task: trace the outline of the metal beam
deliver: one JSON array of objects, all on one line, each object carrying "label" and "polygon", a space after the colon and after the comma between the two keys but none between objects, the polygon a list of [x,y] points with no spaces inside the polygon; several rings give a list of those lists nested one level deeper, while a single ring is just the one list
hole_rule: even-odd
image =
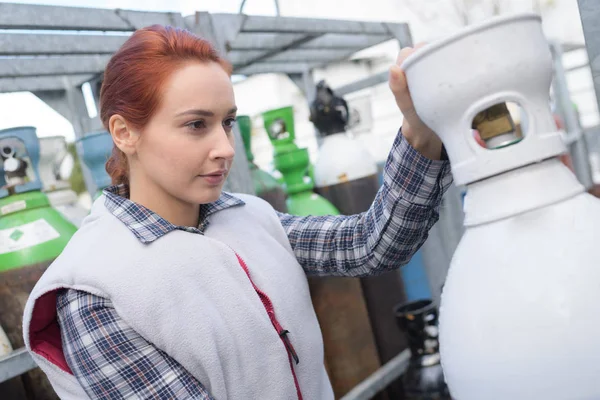
[{"label": "metal beam", "polygon": [[314,39],[298,47],[305,49],[354,49],[361,50],[394,38],[390,35],[368,35],[368,36],[344,34],[327,34]]},{"label": "metal beam", "polygon": [[567,68],[565,68],[565,72],[570,72],[575,71],[586,68],[590,68],[591,67],[589,63],[587,61],[586,63],[575,65],[571,67]]},{"label": "metal beam", "polygon": [[196,12],[196,14],[185,17],[185,22],[190,30],[197,35],[213,44],[223,56],[227,51],[226,43],[221,43],[217,37],[213,24],[212,15],[207,12]]},{"label": "metal beam", "polygon": [[583,28],[585,41],[585,45],[587,49],[588,59],[590,63],[598,106],[600,109],[600,3],[596,0],[578,0],[579,10]]},{"label": "metal beam", "polygon": [[10,92],[29,91],[33,92],[38,91],[60,90],[78,86],[91,79],[94,78],[94,75],[85,74],[81,75],[56,76],[52,77],[35,77],[13,78],[0,78],[0,93]]},{"label": "metal beam", "polygon": [[343,96],[364,89],[380,84],[387,82],[388,78],[388,73],[389,72],[385,71],[354,82],[337,88],[333,89],[336,95]]},{"label": "metal beam", "polygon": [[126,10],[120,10],[118,9],[114,12],[124,19],[135,29],[140,29],[154,24],[167,25],[175,27],[185,28],[187,27],[184,19],[180,13],[172,12],[146,12]]},{"label": "metal beam", "polygon": [[411,355],[410,350],[406,349],[389,361],[387,363],[372,374],[365,380],[355,387],[340,400],[368,400],[373,398],[378,393],[398,378],[405,372],[409,365]]},{"label": "metal beam", "polygon": [[306,88],[304,84],[304,78],[303,73],[288,73],[287,75],[292,82],[298,87],[304,96],[308,100],[309,104],[311,100],[309,99],[306,93]]},{"label": "metal beam", "polygon": [[[293,58],[292,56],[283,58],[281,57],[284,53],[290,55],[297,51],[302,52],[302,50],[293,50],[293,48],[309,41],[315,38],[315,35],[305,35],[292,42],[286,43],[282,43],[279,47],[268,50],[259,55],[253,57],[249,57],[238,63],[233,63],[238,67],[242,68],[243,67],[249,66],[254,63],[266,61],[277,62],[311,62],[312,60],[306,57],[301,57]],[[308,54],[305,49],[304,54]]]},{"label": "metal beam", "polygon": [[307,69],[313,68],[311,64],[303,63],[255,63],[249,66],[237,69],[233,69],[235,74],[245,75],[249,75],[271,73],[298,74],[301,74]]},{"label": "metal beam", "polygon": [[109,31],[130,31],[154,24],[159,24],[177,26],[185,26],[181,13],[157,12],[149,12],[125,10],[57,6],[5,3],[0,5],[0,29],[35,29],[58,30],[86,30]]},{"label": "metal beam", "polygon": [[340,62],[346,61],[352,56],[360,50],[358,49],[351,49],[353,50],[338,51],[334,51],[337,53],[331,56],[329,59],[318,62],[314,62],[313,65],[315,68],[324,67],[328,65]]},{"label": "metal beam", "polygon": [[301,39],[307,35],[302,34],[292,33],[284,33],[280,34],[274,33],[246,33],[241,34],[232,41],[226,44],[228,50],[266,50],[280,48],[288,45]]},{"label": "metal beam", "polygon": [[[247,16],[240,14],[221,14],[217,20],[214,15],[206,12],[201,12],[196,15],[203,15],[205,18],[207,15],[211,22],[210,26],[218,47],[227,50],[228,48],[228,44],[232,42],[237,38],[238,38],[243,24]],[[195,23],[197,28],[203,22],[199,20],[199,23]],[[201,27],[202,30],[205,30]]]},{"label": "metal beam", "polygon": [[76,137],[78,138],[89,132],[96,131],[102,128],[102,124],[98,116],[92,119],[89,116],[82,90],[80,87],[72,86],[65,91],[65,100],[66,104],[71,110],[74,118],[70,120],[73,126]]},{"label": "metal beam", "polygon": [[61,90],[45,91],[36,91],[32,93],[55,111],[57,112],[72,123],[76,120],[76,116],[69,104],[67,100],[67,95],[66,90],[62,89]]},{"label": "metal beam", "polygon": [[246,65],[251,61],[249,60],[257,59],[267,53],[263,50],[250,50],[248,51],[232,51],[226,54],[227,60],[234,65],[234,67]]},{"label": "metal beam", "polygon": [[112,54],[117,51],[120,47],[128,38],[128,36],[104,35],[60,34],[40,34],[12,33],[2,33],[0,36],[0,55],[7,55],[11,56],[24,55],[63,55],[86,54]]},{"label": "metal beam", "polygon": [[37,365],[25,348],[21,348],[1,357],[0,358],[0,383],[11,379],[37,367]]},{"label": "metal beam", "polygon": [[[227,56],[230,61],[238,68],[242,68],[242,66],[249,66],[254,63],[260,62],[271,63],[303,63],[307,64],[328,62],[334,60],[345,57],[349,54],[347,49],[340,50],[320,49],[292,49],[284,51],[274,51],[269,56],[266,52],[254,51],[232,51]],[[354,49],[350,54],[358,50]]]},{"label": "metal beam", "polygon": [[[246,16],[242,25],[241,32],[262,32],[285,33],[319,34],[334,33],[358,34],[371,35],[379,35],[388,34],[388,30],[382,23],[374,22],[352,21],[325,19],[307,18],[285,17],[251,16]],[[228,14],[212,14],[215,21],[228,16]]]},{"label": "metal beam", "polygon": [[110,59],[109,55],[104,56],[96,55],[78,56],[21,58],[0,58],[0,78],[35,76],[69,75],[88,74],[97,74],[102,72]]},{"label": "metal beam", "polygon": [[578,114],[573,106],[563,65],[563,60],[562,45],[555,43],[551,43],[551,49],[553,54],[554,70],[554,74],[553,87],[559,112],[563,118],[567,134],[565,140],[568,145],[573,163],[575,174],[582,185],[587,189],[591,188],[594,182],[589,161],[589,156],[586,142],[583,136]]},{"label": "metal beam", "polygon": [[286,63],[293,62],[321,63],[326,62],[326,63],[346,57],[360,50],[358,49],[353,49],[350,51],[347,49],[338,50],[324,49],[292,49],[284,52],[280,52],[264,60],[266,62],[273,62],[271,63],[284,62]]},{"label": "metal beam", "polygon": [[404,23],[398,24],[384,23],[387,30],[397,39],[399,43],[401,48],[413,45],[412,35],[410,31],[408,24]]},{"label": "metal beam", "polygon": [[[326,34],[315,38],[298,46],[299,48],[308,49],[348,49],[357,48],[362,49],[367,48],[388,40],[393,39],[393,35],[371,35],[367,36],[346,34]],[[241,33],[235,40],[227,44],[228,50],[265,50],[279,48],[283,45],[288,45],[305,37],[307,35],[292,33]]]},{"label": "metal beam", "polygon": [[562,50],[564,53],[578,50],[585,49],[586,47],[586,45],[581,43],[562,43],[561,46],[562,46]]}]

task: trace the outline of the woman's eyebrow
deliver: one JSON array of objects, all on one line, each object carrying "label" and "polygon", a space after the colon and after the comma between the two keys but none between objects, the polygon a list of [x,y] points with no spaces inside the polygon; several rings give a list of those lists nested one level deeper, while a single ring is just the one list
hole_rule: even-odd
[{"label": "woman's eyebrow", "polygon": [[[177,117],[187,115],[195,115],[199,116],[212,117],[215,115],[212,111],[199,109],[191,109],[180,113],[175,116]],[[237,107],[233,107],[226,113],[228,114],[232,114],[237,112]]]}]

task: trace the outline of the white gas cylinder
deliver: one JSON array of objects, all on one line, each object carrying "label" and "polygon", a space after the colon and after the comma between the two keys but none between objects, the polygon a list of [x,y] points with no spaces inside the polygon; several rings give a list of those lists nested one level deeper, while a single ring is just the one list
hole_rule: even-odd
[{"label": "white gas cylinder", "polygon": [[376,162],[366,148],[358,141],[348,136],[346,132],[326,136],[323,140],[314,169],[315,187],[325,187],[345,183],[367,177],[376,175],[378,171]]},{"label": "white gas cylinder", "polygon": [[[494,19],[468,28],[442,41],[425,46],[406,60],[403,66],[418,115],[441,137],[447,149],[456,183],[467,187],[464,209],[466,231],[454,255],[443,291],[440,310],[440,341],[443,369],[453,398],[460,400],[600,400],[600,267],[600,201],[587,193],[571,172],[556,157],[566,150],[555,127],[549,105],[549,91],[552,74],[551,54],[538,16],[527,14]],[[528,123],[523,141],[498,149],[486,149],[476,143],[470,126],[475,115],[493,105],[508,101],[516,102],[524,109]]]}]

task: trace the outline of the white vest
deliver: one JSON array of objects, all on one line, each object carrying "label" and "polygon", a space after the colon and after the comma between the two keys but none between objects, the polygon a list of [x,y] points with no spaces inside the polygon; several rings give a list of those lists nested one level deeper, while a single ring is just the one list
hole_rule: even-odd
[{"label": "white vest", "polygon": [[312,304],[305,273],[295,258],[286,234],[275,212],[269,204],[255,196],[235,195],[245,202],[245,206],[228,208],[212,215],[205,236],[176,230],[149,244],[142,244],[127,227],[105,208],[103,195],[95,201],[90,214],[59,257],[51,265],[33,289],[25,309],[23,327],[26,346],[61,398],[66,400],[88,398],[74,376],[59,367],[61,358],[64,366],[64,356],[57,346],[56,311],[54,289],[73,288],[110,299],[121,318],[143,337],[171,356],[204,385],[218,399],[296,399],[297,394],[286,350],[271,322],[263,305],[236,257],[236,252],[246,263],[253,281],[272,301],[276,317],[284,328],[290,331],[289,338],[299,357],[299,364],[294,366],[304,400],[333,399],[333,392],[325,370],[322,336]]}]

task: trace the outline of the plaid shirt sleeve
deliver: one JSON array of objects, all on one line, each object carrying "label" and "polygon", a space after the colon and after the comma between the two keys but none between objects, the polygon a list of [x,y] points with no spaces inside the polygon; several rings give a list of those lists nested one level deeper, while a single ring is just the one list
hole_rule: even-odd
[{"label": "plaid shirt sleeve", "polygon": [[143,338],[125,323],[119,316],[109,300],[85,292],[69,289],[61,292],[57,299],[57,310],[64,351],[67,362],[78,381],[91,399],[191,399],[214,400],[205,387],[177,362]]},{"label": "plaid shirt sleeve", "polygon": [[296,257],[308,275],[362,276],[373,275],[397,268],[407,263],[427,238],[429,230],[439,218],[439,207],[444,193],[451,183],[450,165],[448,161],[434,161],[426,158],[409,145],[400,132],[396,138],[384,168],[384,181],[368,211],[353,216],[312,216],[302,217],[279,213],[280,220],[287,234]]}]

